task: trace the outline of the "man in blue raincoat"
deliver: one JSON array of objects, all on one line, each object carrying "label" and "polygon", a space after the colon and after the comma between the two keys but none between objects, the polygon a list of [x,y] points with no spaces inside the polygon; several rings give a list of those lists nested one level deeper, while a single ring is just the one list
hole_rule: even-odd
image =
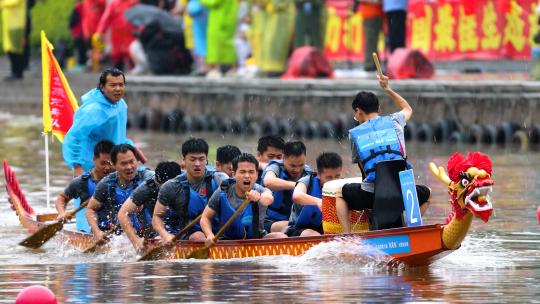
[{"label": "man in blue raincoat", "polygon": [[[74,116],[73,124],[65,137],[62,148],[62,152],[64,160],[68,166],[74,169],[74,175],[79,176],[85,171],[89,171],[93,166],[93,148],[98,141],[105,140],[109,140],[116,144],[128,144],[133,145],[132,141],[126,137],[127,119],[127,105],[123,98],[125,91],[125,77],[122,71],[112,68],[103,71],[100,76],[98,87],[91,90],[81,97],[82,105],[76,112]],[[146,163],[146,158],[142,152],[136,148],[136,156],[142,163]]]}]

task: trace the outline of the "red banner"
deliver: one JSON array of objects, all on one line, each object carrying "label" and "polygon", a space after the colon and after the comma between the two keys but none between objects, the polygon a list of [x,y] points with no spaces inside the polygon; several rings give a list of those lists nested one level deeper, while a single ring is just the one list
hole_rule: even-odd
[{"label": "red banner", "polygon": [[46,37],[43,31],[41,32],[42,66],[43,96],[43,118],[44,132],[52,132],[61,142],[72,125],[74,113],[78,107],[77,102],[61,69],[52,51],[52,46]]},{"label": "red banner", "polygon": [[[409,10],[407,22],[407,47],[419,49],[431,59],[438,60],[485,59],[531,59],[532,36],[539,30],[538,19],[539,15],[534,11],[539,1],[527,0],[419,0],[410,0],[409,5]],[[362,60],[364,40],[363,34],[362,17],[359,11],[352,12],[352,0],[327,0],[328,13],[325,44],[325,55],[332,61],[351,60]],[[382,38],[380,42],[382,49]]]}]

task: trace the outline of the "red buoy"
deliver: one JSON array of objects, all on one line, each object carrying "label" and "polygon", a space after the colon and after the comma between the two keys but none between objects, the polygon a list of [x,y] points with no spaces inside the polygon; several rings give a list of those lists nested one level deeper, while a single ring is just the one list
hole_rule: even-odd
[{"label": "red buoy", "polygon": [[538,223],[540,226],[540,206],[538,206],[537,211],[537,217]]},{"label": "red buoy", "polygon": [[57,304],[56,298],[54,294],[51,290],[44,286],[38,285],[32,285],[21,290],[17,296],[15,304]]}]

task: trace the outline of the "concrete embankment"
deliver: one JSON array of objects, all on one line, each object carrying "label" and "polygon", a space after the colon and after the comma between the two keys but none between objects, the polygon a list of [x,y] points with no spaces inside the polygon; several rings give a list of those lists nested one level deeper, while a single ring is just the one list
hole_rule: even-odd
[{"label": "concrete embankment", "polygon": [[[169,132],[206,131],[241,133],[279,133],[283,135],[293,134],[299,137],[342,137],[353,124],[351,102],[355,94],[361,90],[373,90],[381,97],[383,113],[393,112],[395,108],[374,80],[307,80],[285,81],[274,79],[239,79],[229,78],[210,80],[200,78],[180,77],[129,76],[126,99],[130,108],[130,125],[137,128],[161,130]],[[515,142],[523,144],[540,142],[540,83],[532,81],[502,80],[405,80],[391,82],[391,86],[409,101],[415,111],[406,133],[408,138],[424,141],[454,141],[496,143],[508,143]],[[23,82],[0,83],[0,108],[15,114],[41,114],[41,76],[36,72],[28,74]],[[98,74],[68,74],[68,79],[77,97],[97,84]]]}]

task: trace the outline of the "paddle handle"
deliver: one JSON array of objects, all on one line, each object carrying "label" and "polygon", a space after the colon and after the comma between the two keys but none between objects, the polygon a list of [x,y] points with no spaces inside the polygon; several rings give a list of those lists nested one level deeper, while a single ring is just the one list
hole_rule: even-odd
[{"label": "paddle handle", "polygon": [[76,214],[78,212],[85,208],[88,204],[89,203],[89,199],[82,203],[81,203],[79,207],[74,210],[70,212],[68,212],[63,221],[64,222],[66,222],[74,217]]},{"label": "paddle handle", "polygon": [[198,223],[202,216],[202,213],[201,213],[191,222],[187,225],[180,231],[175,235],[171,241],[172,242],[174,242],[181,238],[182,235],[184,234],[196,224]]},{"label": "paddle handle", "polygon": [[246,198],[236,211],[227,221],[218,231],[214,237],[213,240],[214,244],[220,238],[231,223],[236,219],[249,203],[251,198],[247,197]]},{"label": "paddle handle", "polygon": [[372,55],[373,59],[377,69],[377,73],[379,76],[383,76],[383,74],[380,62],[378,58],[377,53],[373,52]]}]

